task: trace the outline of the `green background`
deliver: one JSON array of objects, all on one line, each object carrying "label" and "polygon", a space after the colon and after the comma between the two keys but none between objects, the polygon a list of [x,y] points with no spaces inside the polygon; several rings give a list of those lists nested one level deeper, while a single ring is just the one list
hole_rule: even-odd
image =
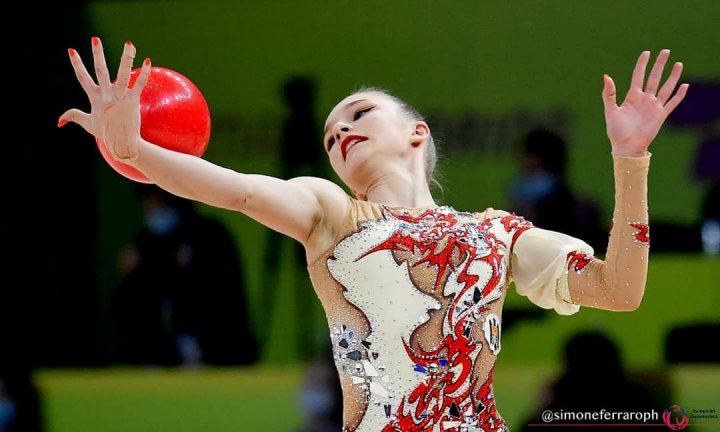
[{"label": "green background", "polygon": [[[131,39],[138,49],[137,58],[151,57],[154,64],[174,69],[190,77],[206,96],[215,125],[206,159],[239,171],[279,175],[277,150],[283,110],[279,87],[288,76],[299,73],[313,75],[319,84],[317,116],[321,123],[331,108],[350,91],[364,84],[386,87],[424,112],[448,115],[470,112],[492,119],[525,118],[539,118],[558,110],[569,112],[568,124],[562,124],[569,138],[570,182],[579,192],[598,200],[609,223],[613,202],[612,167],[600,96],[603,72],[614,76],[620,96],[625,93],[636,57],[643,50],[673,49],[671,61],[684,61],[686,79],[709,79],[720,75],[720,60],[716,49],[720,42],[713,14],[720,11],[720,4],[713,1],[691,2],[658,1],[652,3],[620,1],[586,2],[550,1],[483,2],[462,0],[446,6],[431,2],[295,2],[283,0],[270,2],[100,2],[89,5],[90,20],[105,43],[111,69],[115,68],[123,42]],[[483,152],[448,143],[440,168],[444,181],[439,200],[464,210],[505,207],[508,183],[517,175],[515,140],[502,136],[506,148]],[[664,128],[649,150],[653,153],[649,183],[650,220],[672,220],[679,223],[696,223],[706,186],[689,176],[699,131]],[[114,287],[115,256],[142,218],[130,184],[98,159],[100,176],[99,195],[99,248],[106,259],[98,275],[105,294]],[[204,211],[223,219],[235,233],[247,264],[252,301],[262,289],[260,269],[265,243],[265,228],[243,215],[204,207]],[[306,278],[304,269],[293,269],[285,257],[279,290],[292,302],[294,280]],[[285,362],[294,355],[271,341],[265,355],[270,362]],[[254,315],[256,325],[285,327]],[[89,54],[89,41],[78,41],[81,53]],[[501,126],[519,138],[523,129]]]},{"label": "green background", "polygon": [[[45,372],[38,375],[38,381],[48,397],[47,411],[51,431],[94,432],[116,432],[125,431],[148,432],[243,431],[274,432],[295,430],[302,424],[302,416],[297,408],[297,386],[302,378],[302,368],[286,366],[282,368],[265,367],[242,370],[181,371],[175,370],[133,370],[65,371]],[[541,388],[556,372],[554,368],[542,365],[530,366],[507,366],[501,361],[495,376],[495,391],[498,408],[512,431],[522,426],[530,411],[537,406]],[[720,368],[716,366],[681,366],[664,371],[677,388],[675,400],[689,412],[694,409],[719,409]],[[719,429],[706,426],[695,430],[710,431]]]},{"label": "green background", "polygon": [[[443,3],[435,1],[212,1],[92,2],[87,10],[91,25],[104,42],[111,70],[116,67],[123,42],[130,39],[138,49],[138,60],[151,56],[154,65],[174,69],[189,77],[204,93],[213,115],[213,136],[205,159],[239,171],[278,175],[279,130],[284,113],[279,86],[293,74],[311,74],[318,82],[317,117],[321,123],[334,104],[362,84],[387,88],[425,113],[442,119],[474,114],[490,126],[488,131],[429,127],[446,143],[441,164],[443,191],[437,198],[462,210],[505,207],[508,183],[517,175],[515,143],[525,128],[544,121],[560,127],[569,140],[571,184],[581,193],[598,200],[608,221],[613,205],[612,167],[600,96],[603,72],[615,77],[619,99],[626,91],[634,61],[642,50],[672,49],[671,61],[684,61],[687,80],[706,80],[720,77],[720,37],[717,30],[718,1],[530,1],[497,2],[466,0]],[[279,292],[284,296],[270,322],[258,313],[257,300],[261,289],[261,262],[266,238],[266,229],[242,215],[205,207],[201,211],[222,219],[233,231],[245,258],[255,330],[269,330],[260,369],[189,372],[113,369],[94,371],[42,371],[37,378],[47,391],[49,422],[53,431],[111,430],[288,430],[299,422],[293,394],[303,372],[292,344],[286,342],[288,325],[295,322],[293,300],[299,294],[295,281],[307,279],[304,269],[291,266],[287,244],[280,260]],[[603,329],[619,343],[628,367],[636,369],[663,369],[663,339],[670,326],[702,320],[718,321],[720,261],[700,256],[652,256],[645,300],[639,311],[627,314],[582,309],[577,315],[522,324],[504,335],[496,386],[499,408],[513,427],[534,405],[541,384],[556,373],[562,344],[571,334],[584,329]],[[701,131],[665,127],[650,149],[653,154],[649,183],[651,219],[696,223],[706,186],[691,178],[690,171]],[[110,333],[113,324],[107,320],[110,294],[116,283],[116,255],[139,225],[141,211],[130,182],[113,172],[98,155],[98,249],[101,255],[98,273],[100,326]],[[678,389],[677,404],[720,409],[718,368],[675,368],[669,370]],[[489,150],[458,142],[458,136],[475,143],[479,138],[470,134],[486,136],[496,144]],[[89,59],[89,34],[75,46],[85,59]],[[514,307],[534,307],[513,294],[507,304]],[[317,329],[318,347],[326,337],[326,329]],[[313,313],[322,320],[323,315],[318,302]],[[277,423],[262,423],[266,417]]]}]

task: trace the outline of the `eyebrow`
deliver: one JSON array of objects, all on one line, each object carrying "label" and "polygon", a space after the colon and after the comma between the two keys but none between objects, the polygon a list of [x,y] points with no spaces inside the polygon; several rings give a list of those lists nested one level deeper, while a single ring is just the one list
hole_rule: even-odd
[{"label": "eyebrow", "polygon": [[[367,99],[360,99],[350,102],[343,107],[341,111],[343,111],[357,104],[358,103],[365,101],[367,101]],[[323,135],[326,135],[330,127],[330,125],[326,125],[324,129]]]}]

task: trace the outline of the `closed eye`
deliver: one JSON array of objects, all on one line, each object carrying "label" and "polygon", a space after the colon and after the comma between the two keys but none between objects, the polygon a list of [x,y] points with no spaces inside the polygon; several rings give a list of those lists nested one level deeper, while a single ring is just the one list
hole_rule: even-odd
[{"label": "closed eye", "polygon": [[355,121],[362,117],[365,114],[373,109],[373,107],[369,107],[361,110],[359,110],[354,114],[353,119]]}]

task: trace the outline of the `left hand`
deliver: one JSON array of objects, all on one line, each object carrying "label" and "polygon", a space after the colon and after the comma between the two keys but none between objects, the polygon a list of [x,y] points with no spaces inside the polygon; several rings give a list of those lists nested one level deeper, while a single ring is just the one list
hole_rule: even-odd
[{"label": "left hand", "polygon": [[681,75],[683,64],[679,62],[675,63],[668,78],[658,91],[664,67],[670,54],[669,50],[665,49],[660,52],[652,69],[643,90],[646,68],[650,55],[649,51],[643,51],[637,61],[632,77],[631,85],[623,103],[619,107],[616,103],[616,88],[612,79],[606,73],[604,80],[603,98],[608,136],[611,142],[612,154],[623,156],[643,156],[669,114],[675,109],[685,96],[689,86],[685,84],[680,85],[675,95],[671,97]]}]

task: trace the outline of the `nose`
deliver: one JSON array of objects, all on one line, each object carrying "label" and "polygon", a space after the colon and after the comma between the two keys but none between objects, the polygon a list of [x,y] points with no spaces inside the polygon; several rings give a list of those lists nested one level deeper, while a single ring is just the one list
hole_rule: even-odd
[{"label": "nose", "polygon": [[350,131],[351,127],[348,123],[338,122],[333,125],[332,132],[336,140],[340,141],[341,135],[341,133],[346,133]]}]

